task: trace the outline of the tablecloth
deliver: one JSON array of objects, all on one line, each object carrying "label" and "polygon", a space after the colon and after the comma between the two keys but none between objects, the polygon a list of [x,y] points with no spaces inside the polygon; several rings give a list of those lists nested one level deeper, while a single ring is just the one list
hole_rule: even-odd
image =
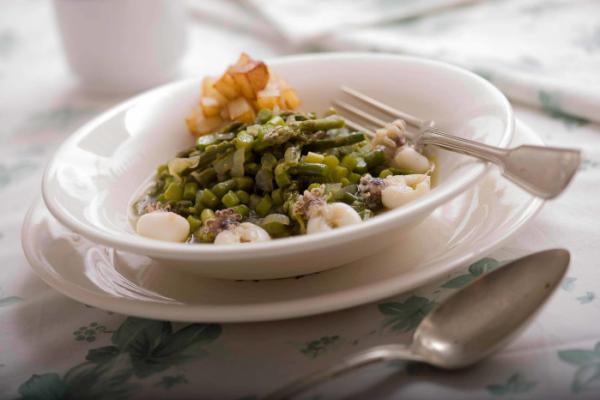
[{"label": "tablecloth", "polygon": [[[600,126],[552,107],[535,108],[515,103],[516,116],[532,127],[549,145],[578,146],[584,150],[584,163],[566,194],[547,204],[537,217],[496,252],[442,280],[407,294],[335,313],[284,321],[237,324],[186,324],[129,317],[86,306],[69,299],[46,286],[30,269],[20,248],[20,226],[28,206],[39,196],[41,171],[57,146],[80,124],[124,98],[88,94],[81,90],[62,58],[50,2],[44,0],[10,1],[0,4],[0,239],[0,398],[45,399],[256,399],[291,379],[340,359],[345,355],[376,344],[407,341],[418,323],[435,304],[482,273],[508,260],[545,248],[564,247],[572,252],[572,264],[567,276],[546,308],[526,330],[504,350],[472,369],[448,373],[417,364],[391,363],[364,369],[306,394],[302,399],[354,398],[409,399],[600,399],[600,268],[600,201]],[[259,59],[289,52],[291,44],[229,24],[196,14],[191,20],[190,49],[184,63],[186,75],[215,74],[245,49]],[[593,71],[599,50],[597,35],[589,44],[589,58],[578,59],[575,66]],[[319,43],[324,47],[349,40],[335,35]],[[357,37],[373,28],[351,32]],[[598,21],[588,29],[600,29]]]}]

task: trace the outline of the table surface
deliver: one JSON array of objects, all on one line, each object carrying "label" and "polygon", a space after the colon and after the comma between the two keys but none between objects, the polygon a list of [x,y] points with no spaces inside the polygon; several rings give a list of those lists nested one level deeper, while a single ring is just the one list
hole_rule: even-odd
[{"label": "table surface", "polygon": [[[467,267],[450,278],[384,301],[321,316],[265,323],[229,324],[186,324],[137,319],[76,303],[48,287],[32,272],[20,248],[20,227],[27,208],[40,194],[41,171],[59,144],[79,125],[124,98],[92,95],[82,91],[63,60],[49,1],[4,2],[0,13],[0,191],[3,205],[0,215],[0,398],[50,399],[75,398],[113,399],[186,398],[255,399],[301,374],[329,364],[347,354],[377,344],[408,341],[415,326],[442,293],[447,295],[473,278]],[[573,256],[568,275],[553,298],[536,320],[508,347],[471,370],[447,373],[420,365],[393,363],[362,370],[302,397],[306,399],[331,398],[435,399],[528,398],[600,398],[600,387],[600,237],[600,127],[581,118],[571,118],[560,113],[514,104],[517,116],[535,130],[549,145],[580,146],[585,152],[583,165],[566,194],[546,205],[539,215],[500,249],[479,263],[490,266],[543,248],[566,247]],[[207,21],[196,22],[190,31],[190,51],[184,63],[188,75],[215,73],[245,49],[258,58],[271,57],[290,50],[285,46]],[[171,352],[156,350],[168,342]]]}]

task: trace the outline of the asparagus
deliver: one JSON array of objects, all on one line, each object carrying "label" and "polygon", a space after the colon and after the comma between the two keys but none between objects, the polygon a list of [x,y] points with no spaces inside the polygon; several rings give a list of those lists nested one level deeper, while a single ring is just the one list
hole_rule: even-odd
[{"label": "asparagus", "polygon": [[283,125],[281,126],[277,126],[269,130],[265,133],[263,138],[255,141],[253,146],[253,150],[259,152],[264,150],[267,148],[280,145],[288,142],[297,137],[301,134],[301,131],[295,127],[287,125]]},{"label": "asparagus", "polygon": [[364,133],[357,132],[356,133],[352,133],[345,136],[341,136],[331,137],[314,141],[314,142],[308,144],[303,147],[305,150],[317,152],[326,150],[331,148],[345,146],[355,144],[360,142],[365,139]]},{"label": "asparagus", "polygon": [[225,141],[220,143],[212,145],[207,146],[203,153],[199,154],[199,160],[196,169],[201,169],[206,167],[214,161],[220,156],[232,151],[236,147],[233,143],[229,141]]},{"label": "asparagus", "polygon": [[[215,219],[215,214],[227,209],[240,217],[238,222],[245,221],[264,226],[273,237],[305,233],[308,215],[297,210],[297,201],[302,200],[306,190],[324,188],[322,202],[343,202],[350,205],[365,219],[382,206],[373,206],[365,202],[358,192],[357,185],[367,172],[375,176],[397,175],[398,171],[391,165],[383,150],[370,146],[363,133],[350,131],[341,117],[334,115],[319,119],[313,114],[284,113],[279,114],[266,110],[258,113],[255,124],[237,123],[199,138],[195,146],[179,153],[179,158],[193,158],[195,162],[178,175],[166,164],[159,166],[156,175],[156,185],[147,197],[151,207],[145,207],[140,213],[164,207],[187,218],[196,241],[212,242],[218,232],[205,229],[209,221]],[[244,155],[242,174],[232,174],[233,163],[228,161],[233,151]],[[291,219],[288,224],[266,223],[270,216],[285,213]]]},{"label": "asparagus", "polygon": [[318,131],[325,131],[333,129],[341,128],[345,126],[345,121],[341,117],[335,116],[325,118],[317,119],[309,119],[302,121],[298,122],[295,126],[299,128],[301,132],[306,133],[310,133]]},{"label": "asparagus", "polygon": [[290,167],[288,171],[294,175],[303,175],[316,176],[320,176],[324,177],[328,175],[329,171],[329,167],[327,165],[320,163],[301,163],[297,165]]}]

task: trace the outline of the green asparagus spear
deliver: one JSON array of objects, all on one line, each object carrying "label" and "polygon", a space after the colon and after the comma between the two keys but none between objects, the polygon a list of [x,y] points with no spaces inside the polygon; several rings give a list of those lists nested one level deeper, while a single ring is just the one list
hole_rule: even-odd
[{"label": "green asparagus spear", "polygon": [[310,133],[322,130],[323,131],[328,131],[326,130],[341,128],[345,126],[345,120],[338,116],[330,116],[330,117],[318,119],[310,119],[298,122],[296,126],[298,126],[301,132],[306,133]]},{"label": "green asparagus spear", "polygon": [[323,139],[317,140],[304,146],[305,150],[316,152],[320,152],[332,148],[350,145],[358,143],[365,139],[364,133],[356,132],[343,136],[330,137]]},{"label": "green asparagus spear", "polygon": [[217,157],[222,156],[234,150],[235,146],[231,141],[225,141],[220,143],[207,146],[204,151],[204,152],[199,155],[199,160],[196,169],[200,169],[204,168],[217,159]]}]

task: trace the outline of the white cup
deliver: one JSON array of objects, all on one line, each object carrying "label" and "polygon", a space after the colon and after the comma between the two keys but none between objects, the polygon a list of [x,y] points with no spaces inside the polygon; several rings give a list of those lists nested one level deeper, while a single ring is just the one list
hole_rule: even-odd
[{"label": "white cup", "polygon": [[186,30],[185,5],[183,0],[54,0],[55,11],[68,63],[73,71],[80,79],[86,88],[96,91],[116,93],[125,93],[138,91],[172,79],[177,75],[181,58],[186,48]]}]

